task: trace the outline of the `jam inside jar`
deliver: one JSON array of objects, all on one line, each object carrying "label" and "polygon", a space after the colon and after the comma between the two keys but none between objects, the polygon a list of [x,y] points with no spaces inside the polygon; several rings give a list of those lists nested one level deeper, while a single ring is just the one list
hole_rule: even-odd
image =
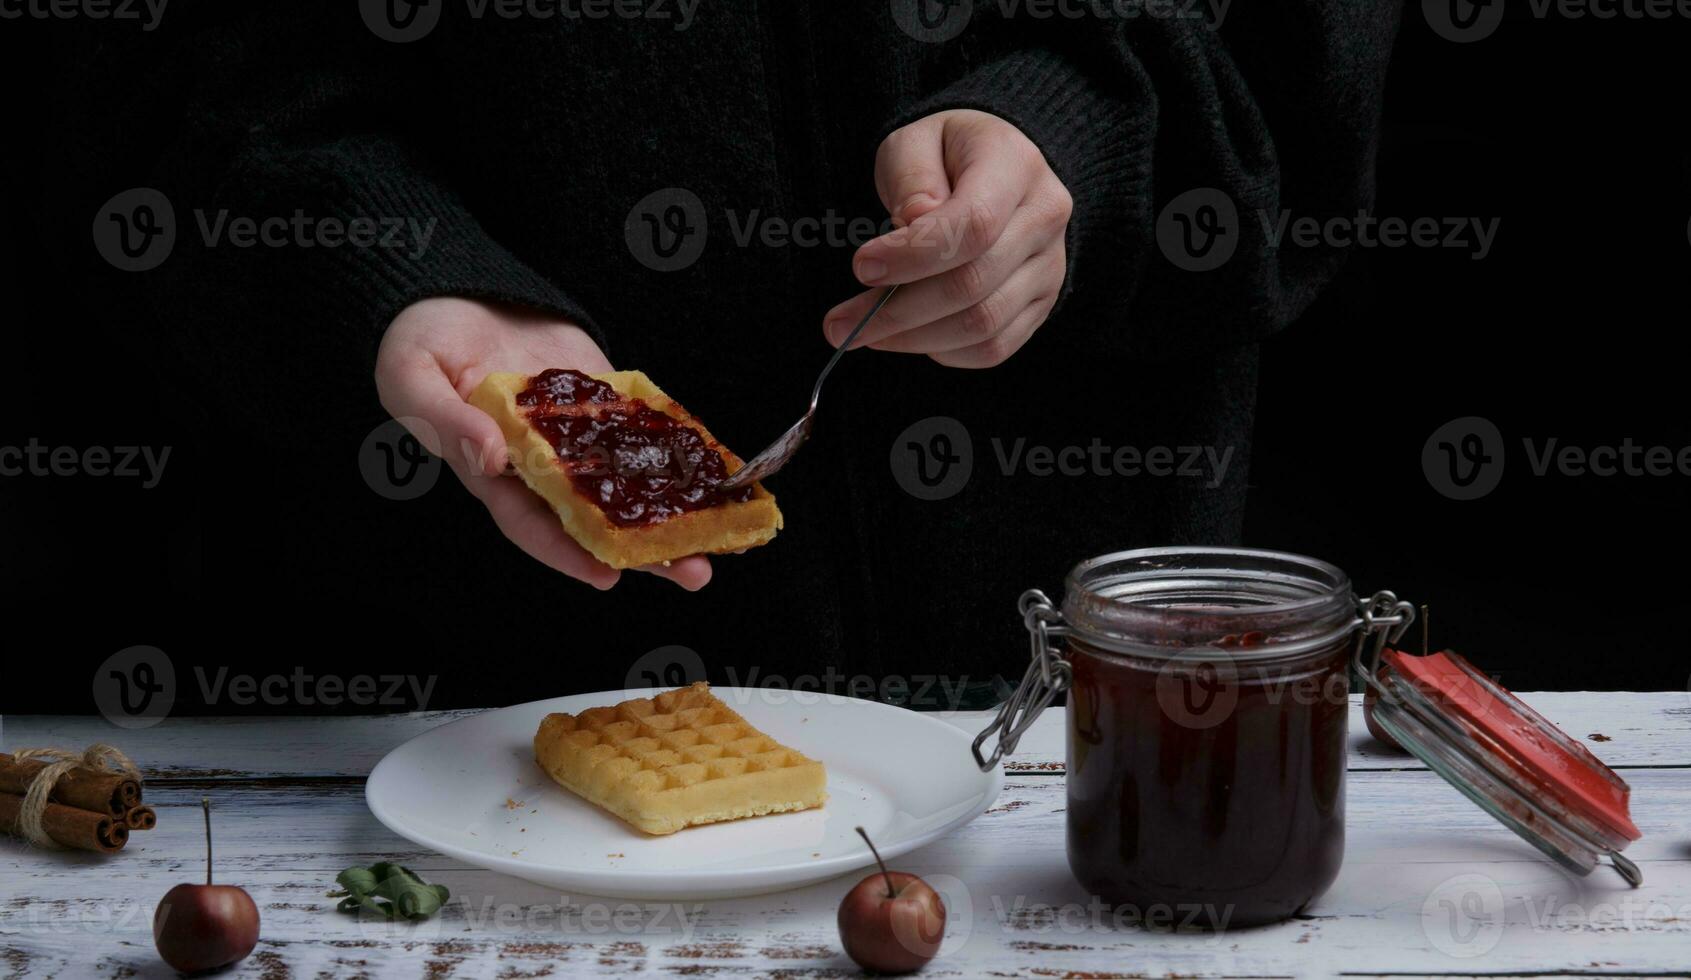
[{"label": "jam inside jar", "polygon": [[1335,566],[1292,554],[1238,549],[1166,548],[1123,552],[1083,562],[1068,577],[1062,610],[1071,676],[1068,713],[1067,844],[1071,871],[1088,891],[1106,901],[1202,928],[1220,929],[1279,921],[1298,913],[1330,886],[1342,865],[1348,701],[1347,666],[1359,621],[1349,579]]}]

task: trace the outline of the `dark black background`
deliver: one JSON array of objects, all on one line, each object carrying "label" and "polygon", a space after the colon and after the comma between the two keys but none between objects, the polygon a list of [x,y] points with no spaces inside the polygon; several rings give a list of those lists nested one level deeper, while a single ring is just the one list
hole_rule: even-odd
[{"label": "dark black background", "polygon": [[[1684,407],[1688,186],[1684,59],[1691,26],[1679,21],[1536,19],[1517,3],[1496,35],[1475,44],[1451,44],[1430,32],[1417,5],[1407,11],[1386,99],[1387,126],[1379,160],[1378,216],[1502,218],[1494,252],[1482,262],[1457,249],[1359,249],[1342,278],[1307,318],[1266,347],[1246,542],[1321,555],[1350,570],[1360,590],[1387,588],[1432,607],[1434,645],[1455,647],[1516,689],[1685,689],[1691,665],[1680,636],[1680,563],[1690,536],[1684,517],[1691,477],[1532,476],[1520,440],[1557,438],[1563,445],[1691,445],[1691,421]],[[4,165],[5,383],[0,389],[0,444],[173,446],[165,481],[154,490],[120,479],[0,477],[0,587],[11,639],[0,710],[88,711],[91,670],[116,649],[147,642],[201,663],[295,664],[302,654],[269,644],[269,627],[322,618],[313,657],[372,672],[478,654],[430,645],[432,616],[482,616],[491,645],[500,633],[494,613],[455,609],[401,562],[388,582],[337,582],[336,549],[408,548],[397,536],[470,503],[457,487],[399,508],[363,489],[349,445],[345,469],[321,474],[322,492],[348,500],[345,527],[291,528],[269,522],[261,487],[266,459],[261,438],[235,448],[150,345],[144,314],[127,319],[89,301],[79,271],[95,258],[86,231],[95,201],[79,211],[35,190],[51,182],[37,138],[52,121],[50,24],[0,22],[10,50]],[[1510,452],[1502,485],[1484,499],[1462,503],[1438,495],[1421,472],[1421,446],[1439,424],[1469,414],[1492,420]],[[249,535],[310,535],[324,551],[321,578],[243,595]],[[390,597],[356,618],[316,598],[362,591]],[[252,504],[240,517],[205,502],[232,489]]]}]

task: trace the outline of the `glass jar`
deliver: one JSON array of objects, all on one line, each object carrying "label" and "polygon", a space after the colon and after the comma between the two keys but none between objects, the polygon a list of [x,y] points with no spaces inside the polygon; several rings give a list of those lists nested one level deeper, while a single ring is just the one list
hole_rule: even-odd
[{"label": "glass jar", "polygon": [[[1060,613],[1038,591],[1024,595],[1021,607],[1036,653],[1027,677],[988,733],[1000,731],[999,757],[1058,691],[1068,690],[1067,843],[1071,872],[1092,895],[1146,917],[1217,929],[1278,921],[1296,914],[1330,886],[1342,862],[1350,658],[1363,627],[1402,631],[1414,612],[1385,592],[1370,601],[1382,617],[1362,617],[1346,573],[1323,561],[1281,552],[1210,548],[1157,548],[1108,554],[1081,563],[1069,574]],[[1052,637],[1067,637],[1066,658],[1050,646]]]}]

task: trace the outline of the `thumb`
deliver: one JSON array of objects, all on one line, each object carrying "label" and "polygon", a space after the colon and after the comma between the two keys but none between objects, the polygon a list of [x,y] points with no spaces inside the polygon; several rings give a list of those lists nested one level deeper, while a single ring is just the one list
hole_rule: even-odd
[{"label": "thumb", "polygon": [[928,117],[894,131],[879,146],[875,163],[875,185],[880,198],[896,226],[905,227],[918,218],[940,206],[951,195],[951,183],[945,168],[943,121],[936,117]]},{"label": "thumb", "polygon": [[385,345],[378,354],[376,377],[379,400],[392,417],[400,421],[429,452],[445,460],[461,473],[496,475],[504,470],[507,460],[505,440],[496,422],[482,411],[466,403],[428,353],[419,349]]}]

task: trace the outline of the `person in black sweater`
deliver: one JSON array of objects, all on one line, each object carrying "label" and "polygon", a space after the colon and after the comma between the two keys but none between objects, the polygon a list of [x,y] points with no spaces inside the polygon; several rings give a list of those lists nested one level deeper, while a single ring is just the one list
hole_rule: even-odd
[{"label": "person in black sweater", "polygon": [[[853,346],[926,355],[939,365],[980,369],[1001,364],[1032,337],[1057,302],[1066,271],[1064,234],[1074,203],[1036,146],[1009,122],[985,112],[962,109],[932,113],[893,131],[881,142],[874,166],[875,187],[895,227],[860,246],[852,260],[857,280],[870,289],[835,306],[823,318],[826,340],[837,348],[887,285],[908,286],[882,310]],[[587,314],[536,316],[529,308],[510,310],[456,297],[430,297],[405,306],[384,333],[374,375],[383,406],[451,465],[509,539],[543,564],[604,590],[616,585],[621,573],[592,557],[564,533],[550,507],[518,480],[499,479],[507,470],[504,435],[492,418],[462,400],[492,370],[533,375],[554,367],[594,374],[614,370],[594,338],[582,326]],[[711,563],[701,555],[646,569],[694,591],[710,580]],[[764,405],[774,419],[783,406],[772,400]]]},{"label": "person in black sweater", "polygon": [[[154,319],[216,445],[263,446],[264,469],[237,500],[211,498],[208,592],[212,603],[265,621],[275,641],[307,643],[330,615],[340,638],[424,656],[443,679],[433,707],[623,686],[632,660],[656,646],[690,647],[717,681],[827,677],[909,680],[944,676],[953,690],[1001,691],[1027,655],[1011,605],[1024,587],[1056,589],[1074,561],[1127,546],[1240,541],[1259,342],[1294,320],[1338,271],[1341,247],[1274,245],[1273,216],[1350,216],[1372,202],[1372,160],[1397,6],[1324,0],[1166,12],[1128,5],[1032,5],[783,3],[639,4],[640,18],[546,4],[514,17],[466,0],[391,6],[415,38],[402,44],[379,4],[179,4],[160,30],[72,54],[62,158],[83,209],[126,186],[154,186],[173,202],[181,230],[168,261],[143,275],[99,274],[99,290]],[[774,543],[743,556],[689,559],[647,575],[619,575],[583,553],[521,482],[499,474],[499,430],[462,399],[489,370],[642,368],[744,456],[757,451],[799,415],[817,370],[880,286],[905,284],[833,378],[810,445],[771,483],[787,519]],[[413,427],[512,542],[555,572],[496,547],[477,508],[445,480],[421,511],[370,494],[348,462],[384,411]],[[1237,210],[1233,256],[1212,270],[1183,267],[1158,247],[1158,218],[1171,201],[1193,191],[1224,196]],[[274,245],[236,246],[218,231],[223,218],[301,217],[304,228],[363,219],[399,229],[390,244],[328,245],[308,229]],[[900,475],[899,453],[919,459],[938,420],[954,419],[968,438],[969,478],[940,500]],[[513,650],[546,673],[466,666]],[[1179,463],[1168,476],[1132,471],[1139,459]]]}]

